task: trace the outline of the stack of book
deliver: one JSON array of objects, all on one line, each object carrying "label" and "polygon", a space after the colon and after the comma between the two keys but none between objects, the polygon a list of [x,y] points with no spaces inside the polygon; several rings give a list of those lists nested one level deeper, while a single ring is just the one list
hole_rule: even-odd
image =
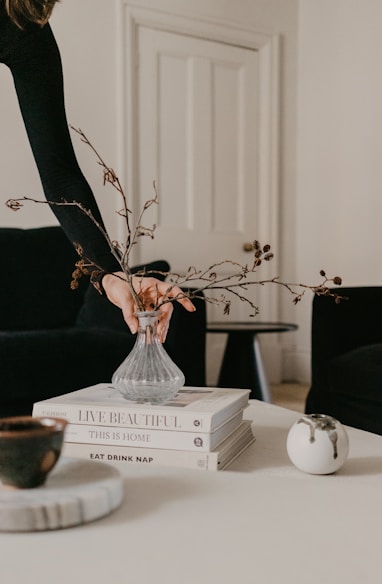
[{"label": "stack of book", "polygon": [[124,462],[130,464],[144,464],[193,468],[208,470],[220,470],[226,467],[255,440],[250,422],[243,419],[243,413],[248,404],[250,390],[185,387],[170,401],[160,405],[142,404],[125,400],[112,385],[104,383],[34,403],[33,416],[49,416],[66,418],[69,422],[65,434],[63,455],[95,460]]}]

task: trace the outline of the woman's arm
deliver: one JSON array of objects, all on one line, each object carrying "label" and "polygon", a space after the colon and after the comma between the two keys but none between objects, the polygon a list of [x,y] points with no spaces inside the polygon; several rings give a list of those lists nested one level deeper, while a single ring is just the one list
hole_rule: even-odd
[{"label": "woman's arm", "polygon": [[[0,2],[0,58],[11,70],[24,123],[41,180],[45,196],[70,241],[80,246],[85,257],[108,273],[120,272],[120,266],[103,235],[91,219],[75,206],[57,205],[57,203],[76,201],[91,212],[95,219],[104,228],[102,217],[92,191],[79,167],[72,144],[65,111],[63,79],[61,60],[58,48],[49,24],[42,27],[34,24],[29,24],[22,30],[9,20],[3,6]],[[137,322],[134,316],[135,306],[129,287],[122,279],[106,275],[103,279],[103,286],[109,300],[121,308],[125,319],[132,331],[136,330]],[[163,340],[166,334],[172,310],[171,304],[166,304],[163,308],[163,316],[160,324],[159,331]],[[162,288],[163,284],[151,277],[145,280],[146,294],[157,294],[157,287]],[[195,310],[190,301],[180,301],[187,310]]]}]

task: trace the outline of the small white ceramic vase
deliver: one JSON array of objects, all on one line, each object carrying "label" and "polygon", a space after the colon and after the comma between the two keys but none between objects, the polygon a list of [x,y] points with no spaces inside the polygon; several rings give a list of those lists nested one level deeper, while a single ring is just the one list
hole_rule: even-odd
[{"label": "small white ceramic vase", "polygon": [[340,469],[347,459],[349,448],[349,442],[347,432],[340,422],[334,418],[330,416],[322,414],[311,414],[304,415],[296,422],[292,426],[288,434],[287,441],[287,451],[290,459],[295,466],[306,473],[315,474],[330,474],[335,472]]}]

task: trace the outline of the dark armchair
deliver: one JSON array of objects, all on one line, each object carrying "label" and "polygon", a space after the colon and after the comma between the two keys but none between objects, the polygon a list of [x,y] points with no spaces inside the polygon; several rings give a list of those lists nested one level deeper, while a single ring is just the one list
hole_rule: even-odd
[{"label": "dark armchair", "polygon": [[329,297],[315,296],[313,302],[312,325],[312,384],[306,400],[306,413],[325,413],[333,416],[345,424],[382,435],[382,287],[354,287],[336,289],[340,294],[349,298],[337,304]]},{"label": "dark armchair", "polygon": [[[78,256],[59,226],[32,229],[0,228],[0,271],[1,275],[0,300],[0,416],[31,413],[34,402],[101,382],[110,382],[112,374],[133,347],[135,341],[123,319],[121,311],[95,290],[87,278],[83,278],[79,290],[70,290],[71,274]],[[176,302],[165,346],[166,350],[185,375],[187,386],[205,386],[205,360],[206,316],[204,300],[194,300],[197,311],[190,314]],[[167,271],[169,267],[166,261],[158,261],[147,265],[148,269]]]}]

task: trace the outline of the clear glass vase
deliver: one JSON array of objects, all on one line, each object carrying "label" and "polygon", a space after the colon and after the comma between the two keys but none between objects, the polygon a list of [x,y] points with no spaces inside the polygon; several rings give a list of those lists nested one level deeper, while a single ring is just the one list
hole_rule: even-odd
[{"label": "clear glass vase", "polygon": [[136,341],[132,350],[114,373],[112,379],[113,386],[120,391],[124,398],[141,403],[162,403],[172,398],[185,383],[185,378],[182,372],[170,358],[159,339],[157,332],[157,325],[160,311],[137,312],[139,326]]}]

